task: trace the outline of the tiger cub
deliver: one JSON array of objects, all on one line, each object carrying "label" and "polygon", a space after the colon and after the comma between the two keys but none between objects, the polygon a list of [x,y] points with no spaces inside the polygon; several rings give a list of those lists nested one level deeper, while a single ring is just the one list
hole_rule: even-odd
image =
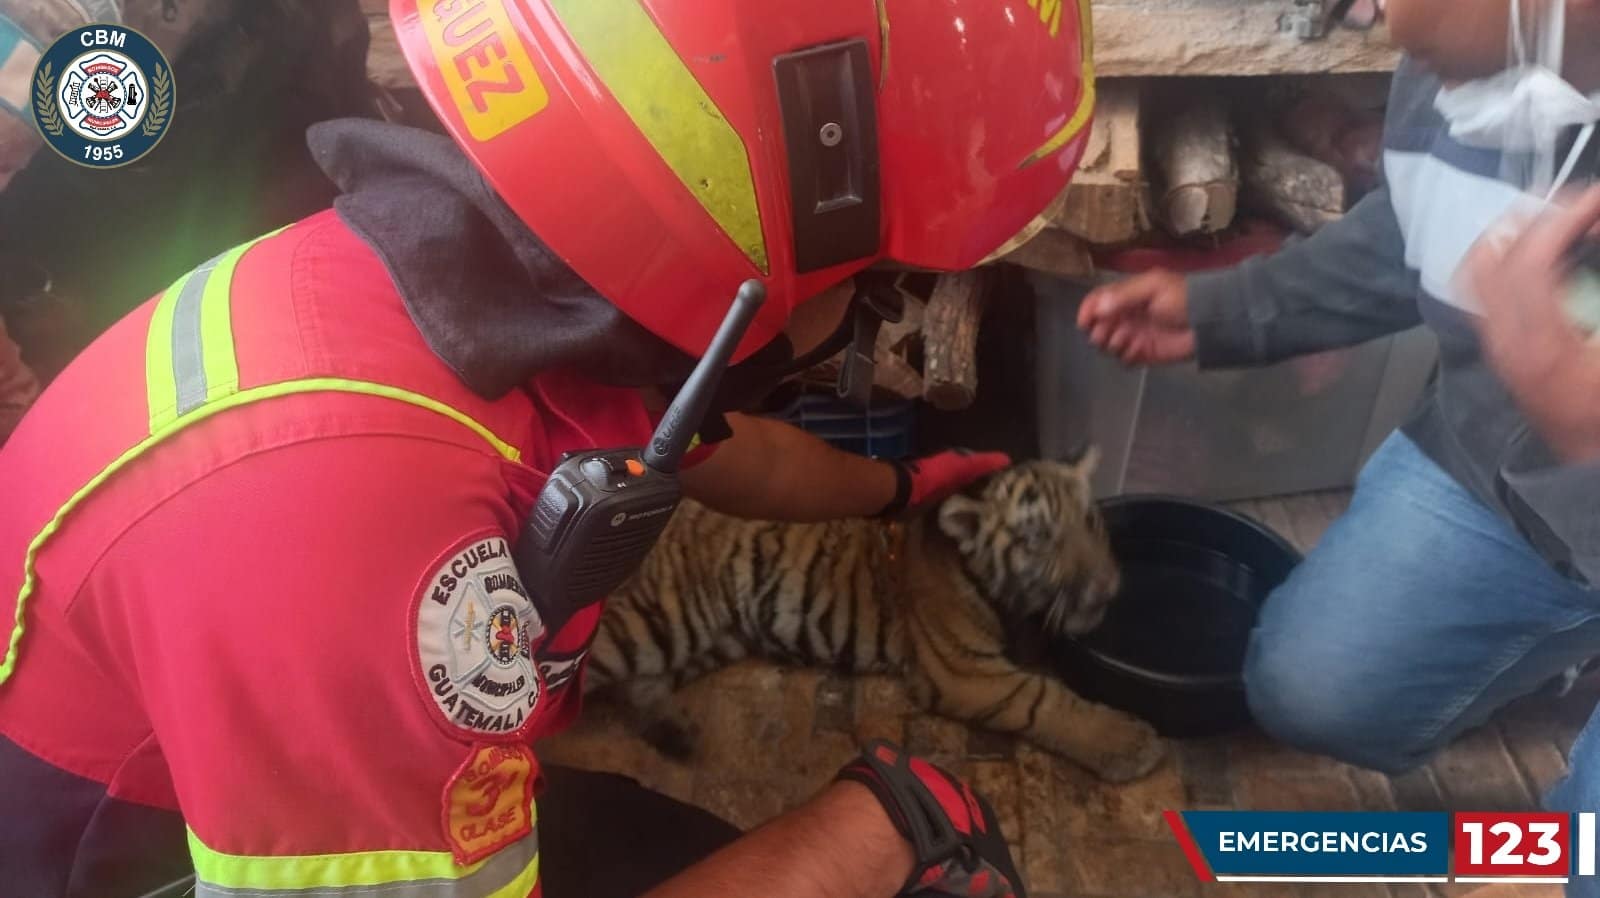
[{"label": "tiger cub", "polygon": [[1081,634],[1097,626],[1118,586],[1118,573],[1088,491],[1088,478],[1096,459],[1092,451],[1080,463],[1032,462],[1016,465],[900,526],[860,519],[811,524],[753,522],[722,515],[686,501],[642,568],[609,602],[590,653],[585,692],[608,689],[634,711],[646,739],[669,756],[685,757],[693,750],[694,728],[669,699],[674,686],[748,656],[848,672],[905,676],[913,700],[928,710],[990,730],[1018,734],[1115,782],[1134,779],[1150,771],[1164,755],[1164,746],[1149,725],[1113,709],[1085,701],[1051,676],[1018,667],[1003,654],[1008,626],[1041,629],[1049,636]]}]

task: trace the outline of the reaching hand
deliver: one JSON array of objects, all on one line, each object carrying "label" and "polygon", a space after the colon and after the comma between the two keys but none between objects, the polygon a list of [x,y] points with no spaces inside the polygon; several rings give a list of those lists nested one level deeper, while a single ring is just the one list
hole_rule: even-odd
[{"label": "reaching hand", "polygon": [[862,783],[879,799],[899,833],[910,843],[917,862],[902,895],[960,898],[1026,898],[1026,894],[992,807],[964,782],[945,771],[884,741],[870,743],[860,757],[840,771],[839,778]]},{"label": "reaching hand", "polygon": [[1082,302],[1077,323],[1095,346],[1129,365],[1155,365],[1186,361],[1195,355],[1195,335],[1188,319],[1187,286],[1181,275],[1158,269],[1092,291]]},{"label": "reaching hand", "polygon": [[937,503],[972,483],[1011,464],[1010,456],[999,452],[973,453],[963,450],[950,450],[915,460],[894,463],[899,480],[895,497],[880,514],[886,516],[909,510],[917,510]]}]

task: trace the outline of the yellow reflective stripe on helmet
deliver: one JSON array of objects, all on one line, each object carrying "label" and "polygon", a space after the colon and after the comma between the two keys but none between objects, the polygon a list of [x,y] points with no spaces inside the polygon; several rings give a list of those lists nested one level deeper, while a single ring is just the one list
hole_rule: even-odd
[{"label": "yellow reflective stripe on helmet", "polygon": [[551,0],[551,5],[582,54],[637,127],[696,200],[763,274],[769,272],[769,262],[749,157],[742,140],[638,0]]},{"label": "yellow reflective stripe on helmet", "polygon": [[439,414],[465,426],[487,442],[500,455],[511,462],[521,462],[520,451],[467,414],[425,395],[383,384],[339,378],[314,378],[271,384],[237,392],[205,404],[185,415],[170,417],[164,425],[115,459],[68,499],[29,544],[24,558],[24,576],[15,608],[14,625],[0,670],[0,684],[5,683],[14,672],[24,632],[25,610],[36,584],[35,560],[38,552],[75,508],[108,479],[156,446],[193,425],[224,411],[258,401],[285,396],[316,392],[352,393],[396,400]]},{"label": "yellow reflective stripe on helmet", "polygon": [[1021,163],[1018,168],[1023,168],[1049,157],[1077,137],[1091,120],[1096,101],[1096,78],[1093,58],[1094,42],[1091,0],[1076,0],[1079,13],[1080,27],[1081,81],[1082,87],[1078,104],[1073,114],[1060,130]]},{"label": "yellow reflective stripe on helmet", "polygon": [[207,847],[191,829],[187,837],[196,875],[195,898],[235,898],[242,893],[261,898],[281,893],[286,898],[364,898],[380,894],[385,898],[524,898],[533,891],[539,876],[539,849],[536,831],[483,860],[469,865],[457,865],[449,852],[403,851],[399,850],[271,857],[226,854]]}]

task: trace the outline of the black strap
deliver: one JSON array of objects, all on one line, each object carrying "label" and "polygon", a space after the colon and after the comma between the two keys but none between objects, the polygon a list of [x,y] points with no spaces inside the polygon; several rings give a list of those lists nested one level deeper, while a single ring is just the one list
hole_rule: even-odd
[{"label": "black strap", "polygon": [[870,403],[871,393],[875,380],[875,355],[877,336],[883,322],[874,312],[860,303],[855,303],[852,308],[851,320],[853,336],[841,366],[836,388],[837,396],[860,408],[866,408]]},{"label": "black strap", "polygon": [[[917,774],[910,770],[911,756],[897,746],[880,739],[867,744],[858,760],[840,772],[839,778],[858,782],[870,789],[884,806],[896,828],[911,844],[916,863],[906,887],[913,886],[926,868],[959,858],[970,867],[975,865],[977,853],[969,847],[969,839],[961,834]],[[886,763],[878,754],[879,748],[886,748],[895,754],[894,764]]]},{"label": "black strap", "polygon": [[866,272],[857,278],[858,289],[852,304],[853,341],[842,366],[837,389],[838,396],[861,408],[868,408],[875,379],[875,359],[878,334],[884,322],[897,323],[904,318],[904,299],[895,285],[894,276]]},{"label": "black strap", "polygon": [[849,311],[832,334],[818,347],[789,363],[781,374],[785,377],[805,371],[845,351],[836,389],[837,396],[863,408],[868,406],[875,377],[875,355],[877,336],[884,322],[897,323],[904,317],[904,300],[895,284],[895,274],[867,272],[858,276]]},{"label": "black strap", "polygon": [[913,481],[910,465],[900,460],[881,460],[891,466],[896,476],[896,491],[893,497],[885,507],[877,513],[877,517],[883,518],[894,517],[905,511],[909,504],[913,487]]}]

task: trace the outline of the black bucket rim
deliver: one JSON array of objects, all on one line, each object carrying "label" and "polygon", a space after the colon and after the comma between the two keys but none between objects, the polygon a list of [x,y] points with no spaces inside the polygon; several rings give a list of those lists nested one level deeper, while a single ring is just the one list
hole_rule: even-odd
[{"label": "black bucket rim", "polygon": [[1123,505],[1161,503],[1181,506],[1218,515],[1243,525],[1266,539],[1292,559],[1295,566],[1304,561],[1304,554],[1284,537],[1263,523],[1247,515],[1229,508],[1219,503],[1172,494],[1151,492],[1121,494],[1095,501],[1101,511]]},{"label": "black bucket rim", "polygon": [[[1283,553],[1291,571],[1304,561],[1304,554],[1280,534],[1261,521],[1217,503],[1173,494],[1149,492],[1123,494],[1095,501],[1101,513],[1121,507],[1135,505],[1170,505],[1208,514],[1240,526],[1253,535],[1262,538],[1272,549]],[[1113,657],[1077,638],[1071,638],[1073,647],[1091,661],[1116,675],[1130,678],[1161,689],[1199,694],[1244,690],[1243,672],[1231,674],[1179,674],[1156,670]]]}]

